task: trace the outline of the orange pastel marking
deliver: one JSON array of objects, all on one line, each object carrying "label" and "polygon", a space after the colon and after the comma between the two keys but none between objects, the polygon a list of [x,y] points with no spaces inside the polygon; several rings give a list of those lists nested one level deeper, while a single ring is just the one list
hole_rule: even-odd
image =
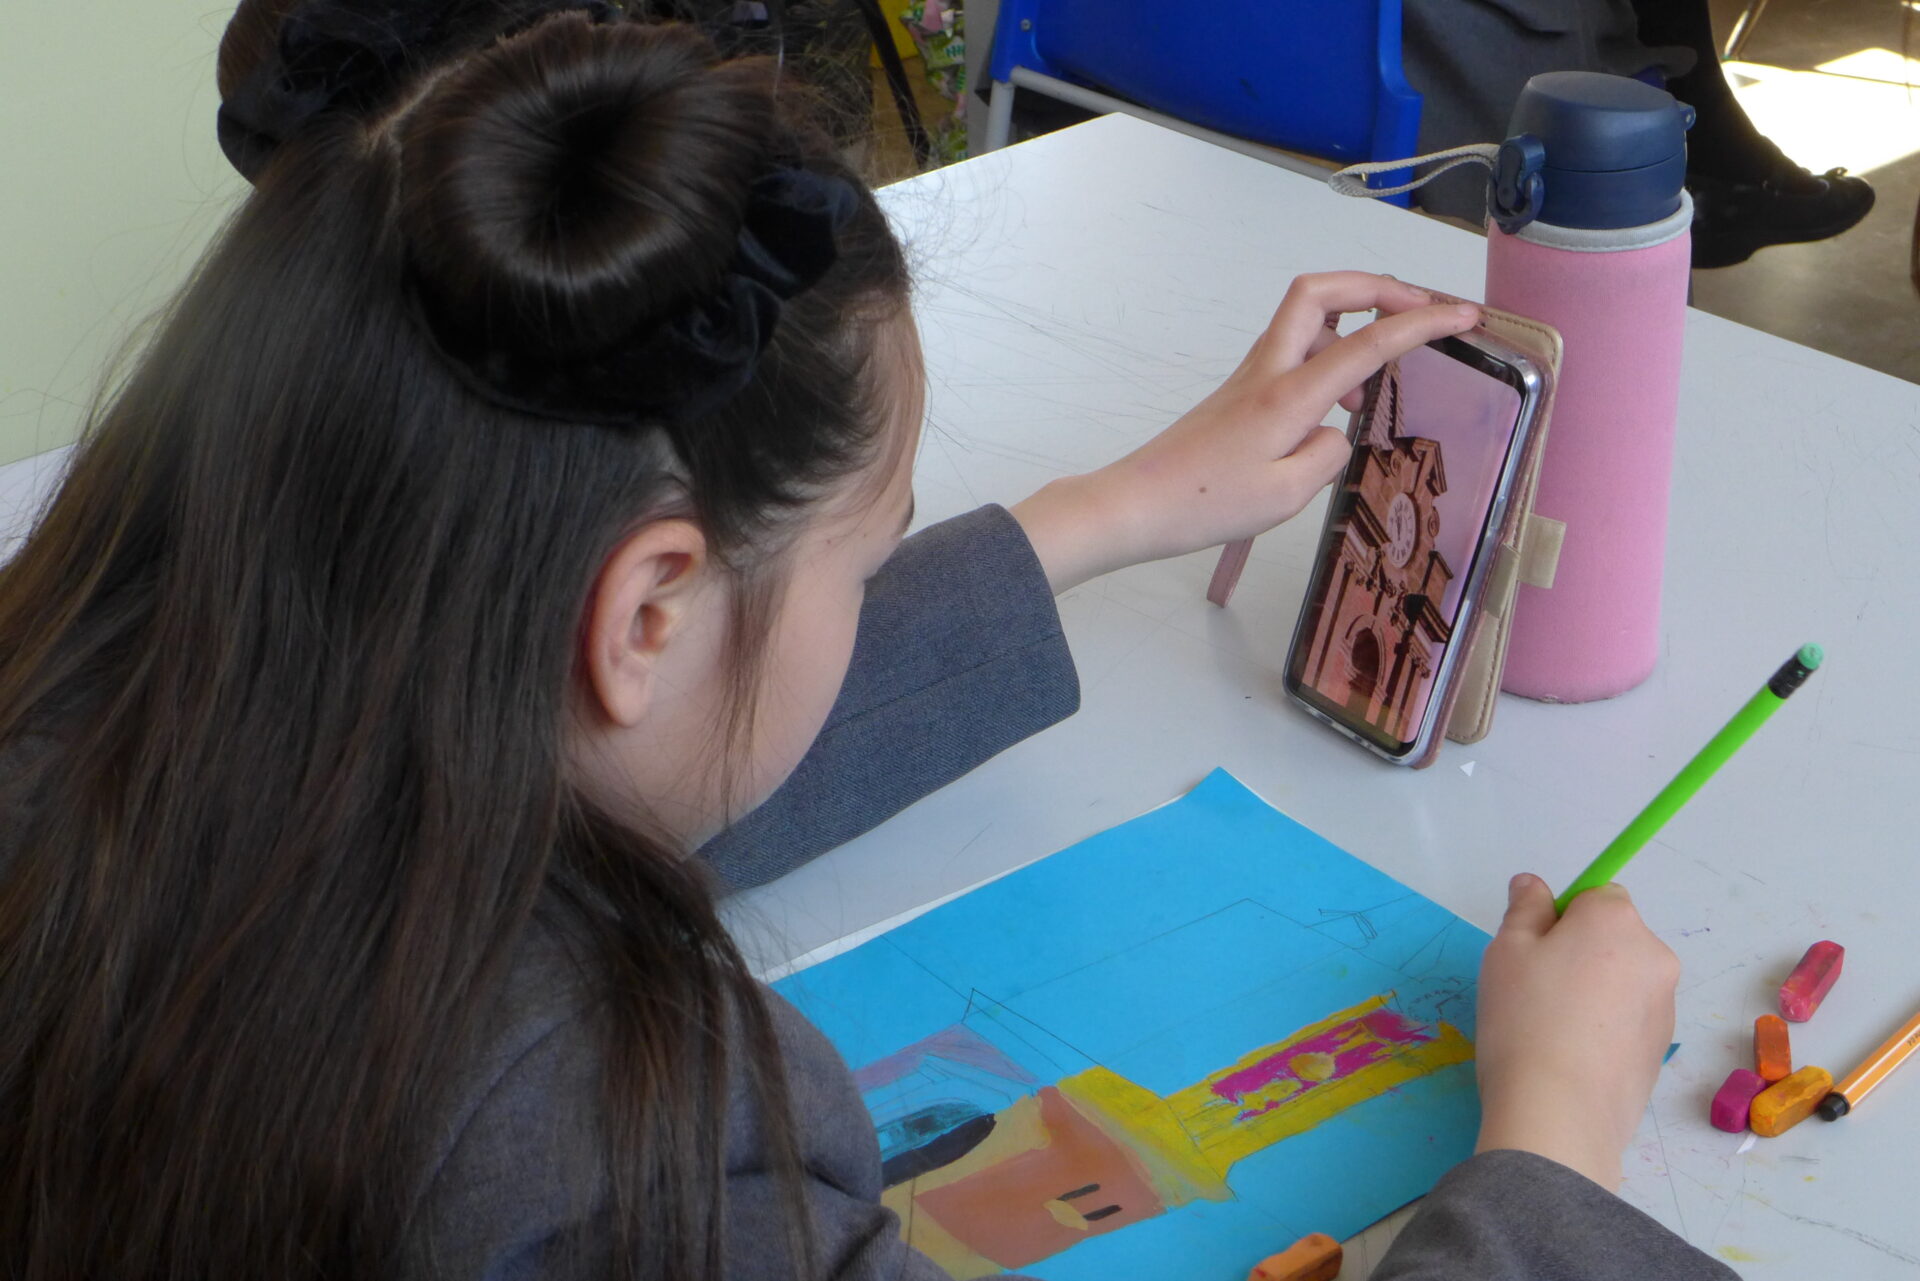
[{"label": "orange pastel marking", "polygon": [[1248,1281],[1334,1281],[1344,1264],[1341,1244],[1326,1234],[1314,1233],[1300,1239],[1287,1249],[1264,1260],[1249,1273]]},{"label": "orange pastel marking", "polygon": [[1754,1043],[1757,1074],[1769,1083],[1781,1081],[1791,1075],[1793,1071],[1788,1024],[1779,1015],[1765,1014],[1755,1020]]},{"label": "orange pastel marking", "polygon": [[1751,1105],[1749,1123],[1752,1130],[1763,1137],[1777,1137],[1806,1118],[1832,1089],[1832,1078],[1826,1069],[1809,1065],[1798,1070],[1756,1096]]}]

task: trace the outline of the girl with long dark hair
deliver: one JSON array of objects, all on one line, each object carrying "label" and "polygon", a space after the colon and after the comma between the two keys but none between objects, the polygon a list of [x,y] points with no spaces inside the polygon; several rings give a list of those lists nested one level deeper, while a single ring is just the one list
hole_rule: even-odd
[{"label": "girl with long dark hair", "polygon": [[[1385,361],[1475,319],[1397,282],[1348,272],[1299,280],[1239,370],[1194,411],[1121,462],[906,539],[923,385],[902,254],[872,196],[805,121],[803,97],[766,61],[722,59],[692,28],[639,23],[609,4],[248,0],[223,45],[221,140],[255,187],[91,424],[60,490],[0,579],[0,1278],[934,1277],[879,1204],[878,1152],[849,1074],[819,1034],[753,980],[715,915],[716,866],[735,883],[773,876],[1074,710],[1078,694],[1051,595],[1105,570],[1261,532],[1297,512],[1345,463],[1345,442],[1319,420]],[[1671,959],[1622,900],[1594,895],[1557,927],[1529,881],[1491,958],[1481,1026],[1492,1147],[1463,1170],[1599,1190],[1652,1081],[1640,1060],[1671,1025]],[[1505,1240],[1470,1173],[1432,1221]],[[1624,1027],[1599,1084],[1582,1037],[1596,1018]],[[1584,1125],[1540,1105],[1553,1084],[1591,1090]],[[1574,1001],[1555,988],[1602,951],[1615,959]],[[1376,306],[1389,314],[1343,339],[1327,318]],[[1650,1221],[1619,1233],[1680,1252]]]}]

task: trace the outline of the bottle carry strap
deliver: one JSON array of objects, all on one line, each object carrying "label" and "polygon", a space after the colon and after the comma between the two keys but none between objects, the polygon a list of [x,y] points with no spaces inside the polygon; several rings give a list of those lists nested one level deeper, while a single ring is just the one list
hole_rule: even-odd
[{"label": "bottle carry strap", "polygon": [[[1449,170],[1463,165],[1484,164],[1492,174],[1489,212],[1501,230],[1513,235],[1538,217],[1545,196],[1541,171],[1545,162],[1545,148],[1538,138],[1524,133],[1499,143],[1468,144],[1406,159],[1356,164],[1337,170],[1326,179],[1330,188],[1339,194],[1369,199],[1411,192]],[[1366,185],[1367,176],[1416,168],[1438,162],[1445,162],[1409,182],[1377,189]]]},{"label": "bottle carry strap", "polygon": [[[1354,164],[1338,170],[1328,177],[1327,183],[1337,194],[1363,198],[1378,198],[1406,193],[1417,189],[1441,174],[1462,165],[1479,163],[1493,169],[1501,144],[1473,144],[1447,149],[1408,159]],[[1378,188],[1368,186],[1364,180],[1369,176],[1413,168],[1439,161],[1447,162],[1432,170],[1398,186]]]}]

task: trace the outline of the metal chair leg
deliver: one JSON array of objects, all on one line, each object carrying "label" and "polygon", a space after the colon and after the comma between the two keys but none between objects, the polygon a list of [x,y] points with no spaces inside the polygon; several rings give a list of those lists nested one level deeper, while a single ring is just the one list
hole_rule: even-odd
[{"label": "metal chair leg", "polygon": [[891,28],[877,0],[855,0],[868,28],[883,68],[893,98],[919,166],[924,169],[930,164],[933,156],[932,143],[919,113],[903,63],[893,42]]},{"label": "metal chair leg", "polygon": [[1728,40],[1722,60],[1727,61],[1738,59],[1748,39],[1764,13],[1769,0],[1750,0],[1738,19]]},{"label": "metal chair leg", "polygon": [[1916,291],[1920,291],[1920,207],[1916,207],[1910,259],[1910,277]]},{"label": "metal chair leg", "polygon": [[984,146],[987,151],[999,150],[1011,141],[1011,120],[1015,87],[1009,82],[995,81],[990,92]]}]

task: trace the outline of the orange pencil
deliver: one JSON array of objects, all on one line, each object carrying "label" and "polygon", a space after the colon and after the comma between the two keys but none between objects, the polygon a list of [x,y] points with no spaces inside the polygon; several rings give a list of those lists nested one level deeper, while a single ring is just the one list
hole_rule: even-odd
[{"label": "orange pencil", "polygon": [[1843,1079],[1815,1109],[1824,1120],[1833,1121],[1847,1114],[1920,1046],[1920,1014],[1916,1014]]}]

